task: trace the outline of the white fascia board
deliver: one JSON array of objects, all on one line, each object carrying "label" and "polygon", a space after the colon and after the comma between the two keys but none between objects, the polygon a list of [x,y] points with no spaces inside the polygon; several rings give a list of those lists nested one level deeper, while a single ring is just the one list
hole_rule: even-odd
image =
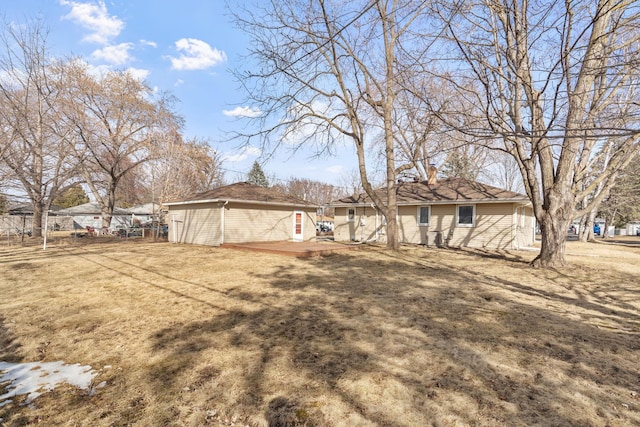
[{"label": "white fascia board", "polygon": [[193,204],[214,203],[236,203],[251,204],[271,206],[280,206],[295,207],[312,209],[316,209],[320,206],[310,205],[297,204],[274,202],[265,202],[248,200],[232,199],[209,199],[205,200],[200,200],[164,203],[164,205],[169,206],[189,205]]},{"label": "white fascia board", "polygon": [[[455,205],[478,204],[510,203],[517,203],[525,206],[532,204],[528,198],[510,198],[508,199],[479,199],[459,200],[433,201],[419,200],[408,202],[401,202],[397,203],[397,206],[406,206],[429,205],[444,205],[451,204]],[[342,203],[332,204],[330,203],[324,206],[327,206],[332,208],[341,207],[371,207],[371,203]]]},{"label": "white fascia board", "polygon": [[193,204],[210,203],[214,203],[223,202],[223,200],[217,199],[208,199],[206,200],[189,201],[171,202],[164,202],[163,205],[166,206],[175,206]]}]

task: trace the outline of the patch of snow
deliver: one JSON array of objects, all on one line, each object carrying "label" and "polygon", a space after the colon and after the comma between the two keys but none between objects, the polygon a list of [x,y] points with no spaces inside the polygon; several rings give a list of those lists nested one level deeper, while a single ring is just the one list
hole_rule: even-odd
[{"label": "patch of snow", "polygon": [[[0,386],[6,387],[7,393],[0,395],[0,407],[12,402],[12,398],[22,394],[27,394],[26,404],[30,403],[44,392],[53,390],[59,383],[66,383],[82,389],[89,389],[94,378],[98,373],[89,366],[83,366],[79,364],[66,364],[61,361],[45,362],[14,363],[0,362]],[[105,384],[101,383],[95,388],[99,388]],[[92,387],[90,395],[95,391]]]}]

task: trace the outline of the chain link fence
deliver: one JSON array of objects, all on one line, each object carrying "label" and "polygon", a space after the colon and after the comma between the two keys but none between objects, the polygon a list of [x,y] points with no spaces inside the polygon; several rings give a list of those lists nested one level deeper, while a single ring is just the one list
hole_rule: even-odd
[{"label": "chain link fence", "polygon": [[[70,216],[49,216],[47,221],[46,238],[51,242],[62,239],[69,239],[74,240],[83,238],[100,237],[106,237],[117,238],[125,240],[133,238],[149,238],[166,239],[167,235],[166,226],[160,226],[156,225],[145,227],[134,226],[130,227],[118,227],[111,230],[104,230],[91,227],[83,227],[74,222],[74,218]],[[8,245],[41,244],[42,240],[33,238],[39,229],[41,237],[45,236],[44,228],[34,229],[33,224],[33,218],[25,215],[0,215],[0,245]]]}]

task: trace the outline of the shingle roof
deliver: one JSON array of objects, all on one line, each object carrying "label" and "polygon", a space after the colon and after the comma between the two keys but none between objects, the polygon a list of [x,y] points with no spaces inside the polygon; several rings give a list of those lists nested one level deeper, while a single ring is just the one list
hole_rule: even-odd
[{"label": "shingle roof", "polygon": [[[59,215],[67,215],[71,216],[78,215],[88,215],[101,214],[101,205],[97,202],[88,202],[88,203],[60,210],[56,213]],[[113,214],[116,215],[129,215],[130,213],[127,209],[116,207],[114,207]]]},{"label": "shingle roof", "polygon": [[[429,185],[427,181],[415,182],[401,182],[396,185],[397,204],[411,204],[423,202],[433,203],[487,202],[508,201],[528,201],[527,196],[481,183],[460,178],[451,178],[438,181],[435,185]],[[358,195],[346,197],[330,203],[330,205],[359,204],[371,204],[371,198],[364,192]],[[386,187],[374,191],[386,202]]]},{"label": "shingle roof", "polygon": [[317,205],[289,195],[284,194],[272,188],[267,188],[245,182],[239,182],[232,184],[223,186],[204,192],[193,195],[184,199],[166,203],[166,205],[181,204],[214,201],[242,201],[266,204],[291,205],[314,207]]},{"label": "shingle roof", "polygon": [[157,214],[160,210],[160,205],[153,203],[148,203],[134,206],[127,209],[130,213],[138,215],[148,215]]}]

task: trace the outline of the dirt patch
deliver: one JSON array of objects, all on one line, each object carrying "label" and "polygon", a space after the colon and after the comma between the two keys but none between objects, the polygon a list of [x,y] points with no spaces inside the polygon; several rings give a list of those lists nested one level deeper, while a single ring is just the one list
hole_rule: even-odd
[{"label": "dirt patch", "polygon": [[90,243],[55,245],[45,251],[36,247],[0,247],[0,340],[4,358],[14,362],[51,361],[89,365],[99,373],[95,381],[106,384],[92,395],[72,387],[58,388],[37,398],[30,407],[10,404],[0,408],[0,417],[6,425],[116,425],[387,426],[505,425],[621,426],[640,424],[640,284],[638,279],[640,247],[571,243],[566,247],[571,269],[535,270],[527,264],[536,254],[406,247],[395,253],[374,245],[321,258],[300,259],[263,253],[140,241],[108,242],[97,239]]}]

